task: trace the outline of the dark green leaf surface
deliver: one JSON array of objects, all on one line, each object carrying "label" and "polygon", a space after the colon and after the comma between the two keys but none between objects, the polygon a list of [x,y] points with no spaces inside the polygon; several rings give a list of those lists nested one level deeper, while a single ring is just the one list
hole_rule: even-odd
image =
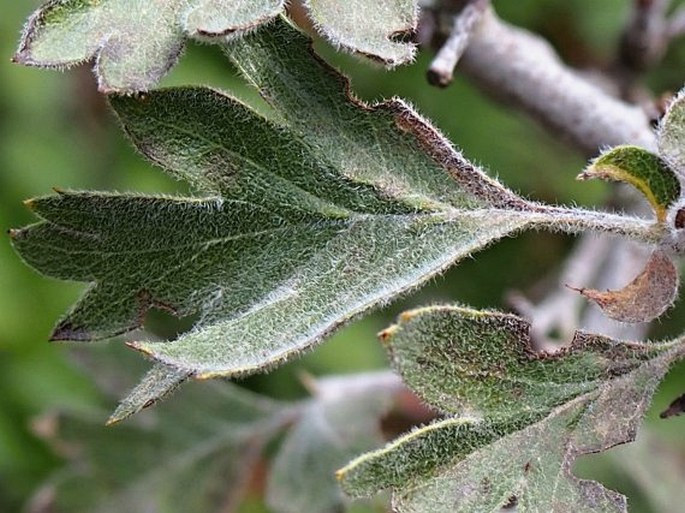
[{"label": "dark green leaf surface", "polygon": [[232,56],[284,118],[283,125],[269,122],[234,100],[208,89],[182,89],[156,92],[136,98],[121,97],[111,100],[134,143],[147,157],[207,194],[206,198],[174,198],[67,192],[31,201],[29,206],[46,221],[14,234],[15,247],[31,265],[50,276],[95,283],[55,331],[53,339],[89,340],[115,335],[138,327],[147,308],[160,307],[183,316],[199,310],[203,315],[196,329],[172,344],[148,344],[140,347],[189,372],[206,375],[247,373],[286,358],[317,340],[351,315],[424,280],[456,259],[527,223],[516,211],[494,210],[486,220],[478,210],[490,204],[526,204],[456,155],[464,183],[488,195],[485,199],[468,192],[423,150],[422,143],[412,131],[423,130],[433,137],[440,137],[400,101],[369,109],[348,101],[341,78],[307,54],[308,41],[283,23],[234,46]]},{"label": "dark green leaf surface", "polygon": [[[105,92],[147,90],[155,85],[175,63],[182,51],[185,37],[220,42],[242,36],[258,26],[272,20],[286,8],[284,0],[50,0],[32,15],[26,26],[15,61],[25,64],[46,67],[64,67],[94,59],[100,89]],[[306,3],[310,17],[321,33],[337,46],[378,59],[392,66],[410,61],[415,53],[415,45],[392,40],[393,35],[414,31],[417,20],[416,0],[355,0],[343,3],[319,0]]]},{"label": "dark green leaf surface", "polygon": [[600,178],[607,180],[620,181],[630,184],[642,192],[653,208],[657,218],[661,223],[665,220],[668,207],[674,203],[680,197],[681,187],[677,176],[665,160],[659,156],[644,149],[634,146],[618,146],[602,154],[582,173],[578,177],[579,179]]},{"label": "dark green leaf surface", "polygon": [[388,487],[393,490],[394,504],[399,512],[450,512],[495,511],[515,500],[519,512],[550,511],[626,512],[624,498],[593,483],[576,479],[569,473],[574,459],[581,454],[599,451],[632,440],[656,386],[672,364],[685,356],[685,344],[682,340],[661,344],[624,343],[602,337],[579,333],[571,346],[555,354],[536,353],[531,346],[528,323],[517,317],[495,312],[483,312],[457,307],[433,307],[410,312],[384,334],[394,365],[411,387],[430,404],[454,416],[415,430],[379,451],[362,456],[338,472],[344,488],[354,496],[363,496]]},{"label": "dark green leaf surface", "polygon": [[515,315],[453,307],[429,307],[403,313],[400,323],[383,332],[392,363],[405,382],[435,408],[451,414],[502,419],[513,417],[535,417],[582,394],[595,389],[606,379],[634,370],[661,352],[648,346],[617,343],[601,336],[578,333],[571,346],[552,355],[538,354],[530,345],[530,323]]},{"label": "dark green leaf surface", "polygon": [[114,97],[111,101],[133,143],[146,157],[203,193],[200,197],[149,197],[105,193],[63,192],[28,202],[43,222],[12,233],[15,248],[29,264],[48,276],[92,283],[84,297],[58,325],[52,337],[57,340],[90,340],[113,336],[140,326],[148,308],[161,308],[180,316],[201,313],[194,329],[169,343],[138,342],[133,345],[173,369],[154,372],[134,394],[146,402],[126,405],[126,413],[138,410],[190,375],[202,378],[247,374],[276,365],[309,348],[352,317],[415,286],[492,241],[523,228],[550,226],[556,230],[598,229],[650,240],[657,234],[649,223],[631,218],[533,204],[518,197],[471,164],[432,127],[399,99],[372,106],[350,100],[347,82],[312,54],[309,40],[284,21],[234,43],[228,49],[230,58],[275,110],[279,121],[268,121],[234,99],[206,88],[183,88],[130,97]]}]

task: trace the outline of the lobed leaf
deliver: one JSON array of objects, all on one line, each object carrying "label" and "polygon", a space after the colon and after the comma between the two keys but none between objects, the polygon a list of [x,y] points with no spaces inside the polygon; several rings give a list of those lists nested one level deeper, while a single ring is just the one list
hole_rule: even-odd
[{"label": "lobed leaf", "polygon": [[626,512],[625,498],[592,482],[578,480],[569,472],[577,455],[600,451],[634,439],[637,427],[654,391],[671,364],[685,356],[685,342],[681,339],[661,344],[620,342],[579,332],[571,346],[554,355],[533,351],[527,322],[515,316],[493,312],[480,312],[458,307],[432,307],[410,312],[384,334],[394,366],[421,397],[452,416],[415,430],[378,451],[363,455],[338,472],[344,489],[353,496],[365,496],[382,489],[392,489],[395,509],[400,512],[443,512],[492,511],[516,504],[518,512],[551,511]]},{"label": "lobed leaf", "polygon": [[510,417],[534,417],[595,388],[601,381],[636,368],[652,357],[658,350],[629,344],[617,345],[612,339],[578,332],[571,346],[553,354],[537,353],[530,342],[530,323],[516,315],[446,306],[442,307],[428,307],[402,313],[399,323],[381,333],[394,367],[406,383],[431,405],[442,412],[476,418],[506,419]]},{"label": "lobed leaf", "polygon": [[[218,42],[242,36],[276,17],[285,10],[285,0],[49,0],[29,18],[14,60],[23,64],[45,67],[65,67],[93,59],[100,90],[104,92],[145,91],[154,86],[176,62],[183,49],[185,37]],[[415,45],[392,40],[394,34],[414,31],[417,21],[416,0],[364,0],[340,4],[328,1],[313,1],[309,3],[310,15],[320,32],[335,44],[393,65],[408,62],[414,56]]]},{"label": "lobed leaf", "polygon": [[104,92],[146,90],[155,85],[175,63],[182,51],[185,36],[217,36],[242,34],[267,20],[273,19],[283,8],[284,0],[50,0],[30,16],[14,61],[24,64],[48,67],[69,66],[93,59],[100,89]]},{"label": "lobed leaf", "polygon": [[[300,57],[308,42],[285,24],[245,41],[233,50],[234,59],[259,86],[286,121],[285,126],[269,122],[235,100],[206,89],[185,89],[155,92],[137,98],[121,97],[111,99],[135,145],[149,158],[211,196],[206,198],[150,198],[127,195],[65,192],[31,201],[29,206],[46,221],[13,234],[14,245],[30,264],[50,276],[95,283],[69,315],[58,325],[52,338],[86,340],[116,335],[139,326],[148,307],[166,308],[181,316],[200,310],[204,314],[197,329],[172,344],[144,345],[144,350],[162,350],[168,363],[182,356],[174,365],[199,374],[236,374],[263,367],[313,343],[349,316],[428,277],[454,260],[525,224],[525,220],[502,209],[483,222],[478,212],[456,208],[487,203],[462,189],[424,150],[411,129],[433,130],[399,100],[371,109],[348,101],[341,78],[317,61]],[[523,202],[469,165],[464,179],[492,195],[492,202]]]},{"label": "lobed leaf", "polygon": [[197,197],[143,197],[138,195],[64,191],[28,202],[42,222],[12,233],[14,246],[27,263],[48,276],[92,283],[84,296],[55,328],[53,340],[92,340],[114,336],[140,327],[149,308],[161,308],[178,315],[201,314],[195,328],[171,342],[137,342],[132,345],[170,368],[155,368],[112,420],[117,420],[155,401],[188,377],[238,376],[272,367],[307,350],[349,319],[414,287],[491,242],[526,227],[550,227],[557,230],[597,229],[652,241],[661,234],[650,223],[628,217],[539,205],[520,198],[471,164],[430,125],[399,99],[369,106],[350,98],[348,83],[311,53],[310,41],[284,21],[232,43],[227,50],[230,58],[275,110],[277,121],[267,120],[234,99],[203,87],[156,91],[135,97],[115,96],[111,101],[133,143],[145,156],[175,176],[189,182],[202,194]]}]

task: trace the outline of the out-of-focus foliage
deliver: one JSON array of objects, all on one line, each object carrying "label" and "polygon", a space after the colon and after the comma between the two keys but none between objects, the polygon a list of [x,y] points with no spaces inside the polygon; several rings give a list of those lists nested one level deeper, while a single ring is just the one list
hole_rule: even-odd
[{"label": "out-of-focus foliage", "polygon": [[[107,413],[95,408],[83,408],[45,414],[34,423],[36,433],[67,461],[65,467],[52,475],[34,495],[29,508],[30,513],[144,513],[152,511],[170,513],[235,511],[249,499],[267,496],[273,513],[327,513],[338,510],[349,502],[334,478],[335,470],[359,453],[377,447],[382,441],[379,418],[392,407],[397,388],[382,385],[393,375],[385,373],[354,374],[350,392],[350,376],[343,375],[307,380],[311,395],[295,401],[277,401],[247,390],[233,383],[217,381],[191,384],[178,393],[179,401],[170,401],[154,409],[151,415],[137,417],[113,428],[103,429],[102,419]],[[138,356],[122,347],[100,346],[73,355],[81,366],[97,383],[106,396],[116,397],[133,384],[146,365]],[[346,393],[340,393],[341,381],[347,386]],[[365,379],[368,386],[355,386]],[[282,437],[283,443],[272,443]]]},{"label": "out-of-focus foliage", "polygon": [[[42,2],[6,2],[0,21],[0,221],[3,230],[31,222],[31,213],[20,204],[22,199],[51,193],[50,187],[131,190],[153,193],[183,191],[184,185],[171,181],[133,153],[95,90],[96,86],[89,71],[76,69],[64,75],[9,64],[24,18]],[[66,405],[114,406],[100,404],[94,385],[68,362],[66,347],[46,343],[54,321],[78,296],[82,286],[47,280],[20,263],[6,239],[0,245],[0,511],[19,511],[33,490],[61,465],[60,457],[31,433],[31,420],[47,410]],[[574,178],[586,161],[517,113],[490,102],[458,75],[454,85],[443,91],[428,87],[423,76],[430,57],[422,53],[414,65],[388,72],[333,51],[320,42],[319,48],[352,76],[354,91],[368,101],[398,95],[411,100],[419,111],[434,121],[470,158],[495,171],[505,183],[528,197],[548,201],[598,204],[609,191],[603,184],[578,183]],[[314,374],[362,370],[387,365],[375,335],[402,308],[437,300],[458,300],[479,307],[501,307],[503,292],[511,288],[530,288],[559,262],[571,242],[567,238],[546,234],[531,234],[507,241],[483,253],[401,303],[347,328],[311,355],[271,375],[252,378],[243,384],[284,398],[304,394],[294,375],[303,368]],[[568,61],[582,66],[607,64],[612,57],[628,4],[623,0],[522,0],[515,2],[495,1],[496,8],[506,18],[547,36]],[[234,94],[259,102],[254,92],[247,91],[216,47],[190,47],[181,64],[162,82],[167,85],[204,84],[231,90]],[[624,465],[609,452],[608,456],[585,458],[579,463],[580,473],[630,495],[633,513],[663,513],[663,499],[653,499],[634,474],[625,479]],[[683,454],[685,416],[662,421],[657,416],[685,387],[685,365],[681,364],[670,373],[649,413],[650,433],[673,452]],[[676,90],[682,84],[685,46],[681,41],[669,51],[662,66],[646,78],[655,91]],[[654,330],[655,336],[673,334],[685,328],[685,302],[681,302]],[[155,316],[152,323],[161,337],[173,336],[183,326]],[[266,511],[258,504],[248,511]]]}]

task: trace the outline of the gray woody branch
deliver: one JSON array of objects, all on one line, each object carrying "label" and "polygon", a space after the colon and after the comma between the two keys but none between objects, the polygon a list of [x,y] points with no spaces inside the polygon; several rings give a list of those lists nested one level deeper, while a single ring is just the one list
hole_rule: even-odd
[{"label": "gray woody branch", "polygon": [[461,69],[478,87],[500,100],[513,105],[525,111],[544,126],[563,137],[580,149],[588,156],[597,154],[600,147],[624,144],[635,144],[652,150],[656,149],[656,141],[647,115],[640,107],[629,105],[611,96],[564,64],[547,42],[525,30],[511,26],[498,18],[492,10],[488,10],[484,15],[476,31],[472,34],[469,46],[462,58]]},{"label": "gray woody branch", "polygon": [[445,87],[452,82],[455,67],[469,44],[472,33],[479,23],[490,4],[490,0],[467,0],[456,14],[451,17],[451,23],[452,27],[446,40],[437,53],[427,73],[428,81],[434,86]]}]

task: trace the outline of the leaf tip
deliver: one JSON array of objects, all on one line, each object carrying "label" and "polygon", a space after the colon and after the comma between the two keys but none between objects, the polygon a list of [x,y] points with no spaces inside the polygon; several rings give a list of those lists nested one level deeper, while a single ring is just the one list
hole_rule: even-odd
[{"label": "leaf tip", "polygon": [[85,328],[76,326],[71,321],[63,321],[56,326],[49,338],[49,342],[76,341],[88,341],[92,339],[91,335]]},{"label": "leaf tip", "polygon": [[581,287],[577,287],[564,283],[564,286],[570,290],[583,294],[585,290],[585,288]]},{"label": "leaf tip", "polygon": [[105,427],[111,427],[119,423],[125,419],[115,416],[115,414],[113,414],[106,420],[105,425]]},{"label": "leaf tip", "polygon": [[16,64],[25,65],[29,65],[33,63],[33,61],[29,54],[29,52],[25,49],[23,49],[18,51],[10,58],[10,62]]},{"label": "leaf tip", "polygon": [[108,418],[105,423],[105,427],[110,427],[118,424],[131,417],[135,414],[143,410],[151,407],[158,402],[155,398],[151,398],[137,408],[130,408],[128,404],[122,403],[117,408]]},{"label": "leaf tip", "polygon": [[660,413],[659,417],[662,419],[665,419],[681,415],[685,413],[685,393],[672,402],[667,409]]},{"label": "leaf tip", "polygon": [[410,322],[414,318],[429,309],[431,307],[424,307],[422,308],[418,308],[401,312],[398,317],[398,322],[379,332],[377,335],[383,345],[387,345],[393,336],[398,333],[401,324]]},{"label": "leaf tip", "polygon": [[397,325],[392,325],[387,328],[379,332],[377,335],[381,342],[384,344],[388,343],[394,334],[398,332],[399,326]]},{"label": "leaf tip", "polygon": [[134,341],[126,341],[125,344],[126,346],[147,356],[151,357],[153,356],[153,352],[151,348],[148,344],[144,342]]}]

